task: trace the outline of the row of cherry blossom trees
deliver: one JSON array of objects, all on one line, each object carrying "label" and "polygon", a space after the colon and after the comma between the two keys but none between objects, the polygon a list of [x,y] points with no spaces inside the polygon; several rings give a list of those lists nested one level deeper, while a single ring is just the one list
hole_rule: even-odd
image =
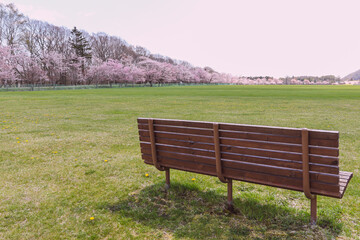
[{"label": "row of cherry blossom trees", "polygon": [[268,77],[250,78],[233,76],[229,74],[219,73],[208,67],[202,68],[193,66],[187,62],[174,59],[157,54],[153,54],[141,46],[132,46],[119,37],[110,36],[104,33],[89,34],[84,31],[80,31],[75,28],[71,31],[64,27],[55,26],[46,22],[30,19],[19,12],[13,4],[6,5],[0,4],[0,87],[32,85],[49,85],[112,84],[149,84],[147,85],[170,83],[214,83],[237,84],[311,84],[309,82],[286,78],[281,80]]},{"label": "row of cherry blossom trees", "polygon": [[[91,64],[89,64],[87,59],[72,54],[68,58],[61,54],[56,52],[51,52],[44,54],[39,58],[30,55],[21,48],[8,47],[0,46],[0,87],[10,86],[37,85],[53,85],[57,84],[62,85],[95,84],[129,84],[146,83],[150,85],[168,83],[200,83],[225,82],[232,83],[233,76],[228,75],[208,72],[202,68],[171,64],[166,62],[159,62],[146,57],[138,58],[136,62],[127,64],[118,60],[112,59],[105,61],[95,58],[92,59]],[[86,65],[85,70],[82,68]]]},{"label": "row of cherry blossom trees", "polygon": [[184,61],[176,60],[156,54],[152,54],[145,48],[138,46],[134,47],[118,37],[110,36],[104,33],[89,34],[83,31],[79,31],[75,28],[71,31],[67,28],[55,26],[45,22],[29,19],[17,10],[13,4],[5,5],[0,4],[0,86],[13,86],[55,84],[65,85],[88,84],[144,83],[152,84],[161,83],[179,83],[183,82],[202,83],[209,83],[216,79],[221,82],[221,74],[194,66]]}]

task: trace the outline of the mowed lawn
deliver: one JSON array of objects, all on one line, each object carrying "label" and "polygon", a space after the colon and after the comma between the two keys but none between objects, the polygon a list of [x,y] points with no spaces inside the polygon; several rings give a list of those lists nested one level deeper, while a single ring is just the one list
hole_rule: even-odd
[{"label": "mowed lawn", "polygon": [[[39,92],[0,92],[0,239],[250,239],[324,239],[338,237],[352,239],[360,237],[360,86],[187,86],[177,87],[47,91]],[[171,170],[172,187],[167,193],[164,188],[165,178],[163,172],[143,163],[140,153],[136,117],[146,117],[195,120],[331,130],[340,131],[340,170],[353,172],[354,176],[342,200],[318,196],[318,225],[312,229],[309,224],[309,202],[303,193],[241,182],[234,182],[234,201],[236,213],[225,211],[226,195],[226,186],[215,177]]]}]

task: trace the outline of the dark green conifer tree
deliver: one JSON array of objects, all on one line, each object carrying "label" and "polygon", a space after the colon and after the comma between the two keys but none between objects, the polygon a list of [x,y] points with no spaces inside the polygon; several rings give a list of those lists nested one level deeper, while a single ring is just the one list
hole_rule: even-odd
[{"label": "dark green conifer tree", "polygon": [[75,26],[71,32],[71,36],[69,40],[70,45],[75,52],[75,53],[77,57],[71,60],[71,61],[82,64],[81,65],[81,69],[83,77],[85,75],[86,63],[90,64],[92,56],[90,44],[89,43],[83,35],[84,34],[80,31],[79,31]]},{"label": "dark green conifer tree", "polygon": [[89,43],[83,35],[81,31],[79,31],[75,26],[71,32],[71,36],[69,41],[71,46],[74,50],[77,56],[79,57],[83,57],[87,59],[91,59],[92,55],[91,52],[91,48]]}]

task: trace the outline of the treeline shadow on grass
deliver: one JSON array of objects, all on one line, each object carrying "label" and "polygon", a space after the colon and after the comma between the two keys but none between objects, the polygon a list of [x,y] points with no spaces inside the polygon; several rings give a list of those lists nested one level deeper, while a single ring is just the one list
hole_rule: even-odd
[{"label": "treeline shadow on grass", "polygon": [[234,198],[234,211],[227,210],[226,201],[226,196],[213,191],[202,191],[198,189],[196,185],[186,185],[172,182],[170,190],[165,190],[164,184],[156,184],[149,186],[131,194],[126,198],[114,204],[109,204],[101,208],[106,208],[115,214],[130,218],[137,222],[154,229],[159,229],[166,232],[171,232],[175,237],[195,239],[245,239],[249,238],[258,239],[266,238],[271,239],[296,238],[302,239],[304,234],[310,232],[316,236],[324,236],[324,229],[328,229],[332,236],[336,236],[341,230],[341,224],[334,222],[331,217],[322,216],[322,220],[318,223],[320,227],[310,228],[309,223],[310,215],[304,211],[297,211],[293,208],[286,206],[258,201],[256,198]]}]

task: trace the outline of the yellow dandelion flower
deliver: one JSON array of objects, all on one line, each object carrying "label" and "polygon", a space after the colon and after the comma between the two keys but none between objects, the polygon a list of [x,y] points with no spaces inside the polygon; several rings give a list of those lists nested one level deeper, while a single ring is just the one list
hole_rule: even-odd
[{"label": "yellow dandelion flower", "polygon": [[149,177],[149,174],[147,173],[144,175],[147,177]]},{"label": "yellow dandelion flower", "polygon": [[20,141],[17,141],[17,143],[20,143]]},{"label": "yellow dandelion flower", "polygon": [[18,140],[19,138],[20,137],[15,138]]},{"label": "yellow dandelion flower", "polygon": [[56,152],[58,151],[53,151],[54,154],[58,153]]},{"label": "yellow dandelion flower", "polygon": [[104,160],[104,162],[108,162],[108,160]]},{"label": "yellow dandelion flower", "polygon": [[193,178],[190,180],[194,181],[197,179]]},{"label": "yellow dandelion flower", "polygon": [[73,159],[76,161],[77,161],[77,159]]},{"label": "yellow dandelion flower", "polygon": [[28,142],[28,140],[25,140],[25,142]]},{"label": "yellow dandelion flower", "polygon": [[90,220],[94,220],[94,217],[90,217]]},{"label": "yellow dandelion flower", "polygon": [[34,159],[34,157],[31,157],[31,159]]}]

